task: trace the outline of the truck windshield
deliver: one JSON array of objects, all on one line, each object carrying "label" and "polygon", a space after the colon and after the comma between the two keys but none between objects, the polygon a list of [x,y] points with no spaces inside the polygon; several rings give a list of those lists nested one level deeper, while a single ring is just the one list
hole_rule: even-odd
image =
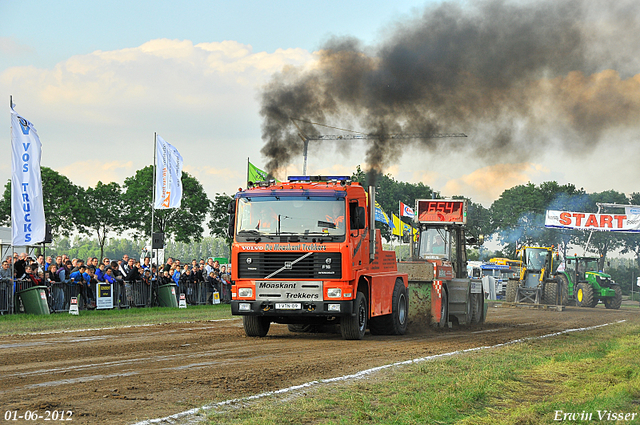
[{"label": "truck windshield", "polygon": [[316,237],[323,236],[344,237],[346,233],[345,206],[344,199],[317,197],[257,197],[253,198],[239,198],[237,212],[236,234],[240,237],[244,236],[249,237],[287,235],[312,236]]}]

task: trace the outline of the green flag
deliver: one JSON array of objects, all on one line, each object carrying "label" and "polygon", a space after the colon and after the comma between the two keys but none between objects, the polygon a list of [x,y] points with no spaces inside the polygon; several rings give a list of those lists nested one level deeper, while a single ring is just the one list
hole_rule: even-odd
[{"label": "green flag", "polygon": [[[269,180],[269,174],[265,171],[258,168],[254,165],[248,161],[248,167],[247,180],[252,182],[261,181],[265,181]],[[277,179],[274,180],[279,183]]]},{"label": "green flag", "polygon": [[257,181],[266,181],[268,176],[266,172],[256,167],[256,166],[249,162],[248,165],[248,181],[256,182]]}]

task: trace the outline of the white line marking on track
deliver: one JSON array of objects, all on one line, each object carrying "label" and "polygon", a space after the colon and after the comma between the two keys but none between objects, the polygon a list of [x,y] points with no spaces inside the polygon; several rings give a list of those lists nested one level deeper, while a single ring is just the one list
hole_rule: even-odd
[{"label": "white line marking on track", "polygon": [[181,419],[188,420],[188,416],[194,416],[191,420],[201,421],[205,418],[196,419],[195,415],[204,411],[216,408],[253,400],[275,395],[283,394],[321,384],[360,379],[376,372],[394,367],[413,364],[466,353],[490,349],[498,348],[523,342],[547,338],[574,332],[579,332],[591,330],[615,324],[626,322],[626,320],[619,320],[619,321],[602,324],[589,327],[569,329],[553,333],[535,337],[528,337],[514,340],[490,346],[482,346],[424,357],[398,362],[368,369],[344,376],[317,380],[298,385],[245,397],[227,400],[204,406],[192,409],[162,418],[151,419],[135,423],[134,425],[150,425],[164,422],[169,423],[175,423],[176,420]]}]

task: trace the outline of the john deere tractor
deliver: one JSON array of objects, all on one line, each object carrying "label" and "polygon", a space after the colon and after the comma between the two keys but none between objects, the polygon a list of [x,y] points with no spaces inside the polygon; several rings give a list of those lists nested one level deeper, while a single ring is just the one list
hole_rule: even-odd
[{"label": "john deere tractor", "polygon": [[573,256],[565,258],[565,269],[557,274],[558,279],[562,287],[562,304],[565,305],[574,300],[577,306],[584,307],[595,307],[601,299],[607,309],[620,309],[622,298],[622,291],[618,284],[612,280],[610,275],[599,271],[598,262],[600,258],[594,257],[585,257]]},{"label": "john deere tractor", "polygon": [[553,247],[524,247],[518,252],[522,265],[519,280],[511,279],[507,284],[506,301],[521,303],[526,302],[536,304],[560,304],[559,282],[554,276],[554,260],[560,259],[558,254],[553,252]]}]

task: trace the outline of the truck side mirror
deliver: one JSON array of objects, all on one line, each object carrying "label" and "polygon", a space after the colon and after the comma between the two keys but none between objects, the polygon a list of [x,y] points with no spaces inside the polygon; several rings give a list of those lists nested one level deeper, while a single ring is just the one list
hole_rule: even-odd
[{"label": "truck side mirror", "polygon": [[355,209],[355,214],[351,215],[351,228],[354,230],[366,229],[366,212],[365,207],[357,206]]}]

